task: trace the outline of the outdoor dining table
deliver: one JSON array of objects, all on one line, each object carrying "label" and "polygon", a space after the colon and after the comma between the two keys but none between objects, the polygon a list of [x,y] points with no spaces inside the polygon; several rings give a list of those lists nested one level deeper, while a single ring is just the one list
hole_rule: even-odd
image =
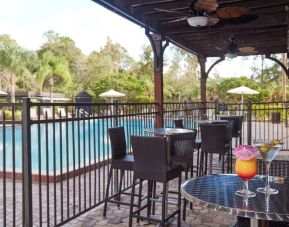
[{"label": "outdoor dining table", "polygon": [[147,134],[151,134],[158,135],[167,136],[175,134],[186,133],[190,133],[194,131],[189,129],[175,128],[148,128],[143,131]]},{"label": "outdoor dining table", "polygon": [[[180,128],[146,128],[148,129],[144,129],[145,135],[163,136],[167,138],[168,145],[170,144],[170,135],[185,133],[189,133],[193,132],[193,130]],[[167,153],[168,162],[170,162],[170,146],[168,146],[168,154]]]},{"label": "outdoor dining table", "polygon": [[181,193],[186,199],[195,204],[208,207],[216,210],[221,211],[242,217],[251,218],[251,226],[268,226],[270,220],[275,221],[289,221],[289,198],[288,194],[289,190],[289,181],[287,178],[277,177],[271,177],[270,187],[278,189],[279,193],[277,194],[266,196],[263,194],[255,191],[259,187],[264,187],[265,183],[265,176],[258,175],[249,181],[249,190],[256,192],[256,196],[252,198],[245,198],[235,195],[235,192],[243,187],[243,182],[241,178],[234,174],[221,174],[219,175],[208,175],[188,180],[182,183],[181,188]]},{"label": "outdoor dining table", "polygon": [[227,120],[214,120],[209,119],[205,120],[197,120],[195,121],[198,125],[203,124],[218,123],[226,123],[229,121]]}]

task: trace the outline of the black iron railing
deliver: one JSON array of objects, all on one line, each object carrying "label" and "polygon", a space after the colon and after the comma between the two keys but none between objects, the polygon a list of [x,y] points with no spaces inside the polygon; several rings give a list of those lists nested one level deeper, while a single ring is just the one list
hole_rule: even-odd
[{"label": "black iron railing", "polygon": [[[110,146],[106,128],[119,125],[125,127],[128,148],[130,148],[130,135],[137,134],[143,134],[145,128],[155,127],[156,111],[156,103],[83,103],[79,104],[71,103],[33,103],[27,100],[22,104],[14,104],[4,103],[0,104],[0,182],[0,226],[32,226],[58,226],[69,221],[103,202],[110,161]],[[244,115],[243,132],[243,143],[247,144],[256,139],[264,139],[285,138],[284,149],[288,150],[289,146],[288,133],[288,103],[247,103],[243,105],[230,103],[215,102],[204,103],[196,102],[164,103],[164,127],[174,127],[173,120],[179,118],[183,119],[186,127],[191,128],[197,128],[195,121],[199,119],[216,119],[221,115],[227,114]],[[125,178],[124,188],[130,187],[131,173],[126,173]],[[115,191],[117,181],[113,180],[111,187],[111,192]],[[114,179],[118,178],[118,174],[114,173]]]}]

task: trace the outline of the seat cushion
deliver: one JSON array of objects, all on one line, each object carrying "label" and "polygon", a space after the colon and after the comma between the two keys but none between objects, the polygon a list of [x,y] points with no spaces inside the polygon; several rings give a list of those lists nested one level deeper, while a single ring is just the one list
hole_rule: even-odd
[{"label": "seat cushion", "polygon": [[113,166],[111,167],[115,169],[128,170],[133,171],[134,160],[133,155],[126,155],[118,159],[113,159],[111,165]]}]

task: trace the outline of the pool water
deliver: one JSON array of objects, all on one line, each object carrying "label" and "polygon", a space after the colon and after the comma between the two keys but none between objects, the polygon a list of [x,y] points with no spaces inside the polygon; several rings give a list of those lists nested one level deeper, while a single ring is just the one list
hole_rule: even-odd
[{"label": "pool water", "polygon": [[[105,120],[100,120],[96,121],[92,121],[68,122],[66,126],[66,122],[50,124],[31,125],[31,148],[32,172],[38,174],[40,169],[42,175],[49,172],[49,175],[55,172],[66,172],[67,169],[72,170],[73,168],[78,169],[84,166],[102,161],[111,153],[110,148],[107,128],[112,127],[112,122]],[[15,127],[15,166],[13,163],[13,142],[12,144],[13,131],[12,127],[6,127],[5,132],[5,144],[4,139],[3,128],[0,129],[0,168],[3,172],[4,163],[3,162],[5,154],[6,171],[12,171],[14,166],[16,172],[22,172],[22,127]],[[121,122],[123,126],[134,134],[141,134],[144,128],[151,127],[152,122],[140,122],[140,120],[130,120],[132,121]],[[126,131],[126,136],[130,135]]]}]

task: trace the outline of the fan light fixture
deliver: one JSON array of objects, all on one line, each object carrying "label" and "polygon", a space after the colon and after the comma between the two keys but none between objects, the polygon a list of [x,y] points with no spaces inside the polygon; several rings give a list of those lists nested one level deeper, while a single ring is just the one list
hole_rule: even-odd
[{"label": "fan light fixture", "polygon": [[187,20],[190,26],[194,27],[198,27],[205,26],[208,24],[208,17],[204,16],[195,16],[187,18]]},{"label": "fan light fixture", "polygon": [[226,52],[225,57],[229,58],[233,58],[237,57],[237,54],[235,53],[229,53],[231,52],[227,53]]}]

